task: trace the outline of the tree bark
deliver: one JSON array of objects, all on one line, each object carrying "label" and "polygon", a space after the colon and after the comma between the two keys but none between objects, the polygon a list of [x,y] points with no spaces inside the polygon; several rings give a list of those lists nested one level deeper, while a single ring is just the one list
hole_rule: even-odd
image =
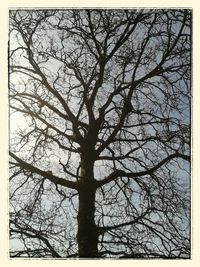
[{"label": "tree bark", "polygon": [[82,258],[96,258],[98,254],[98,247],[97,249],[98,241],[98,235],[97,230],[94,219],[95,205],[95,192],[93,189],[89,188],[85,188],[85,190],[80,190],[79,193],[79,201],[78,222],[78,232],[77,237],[79,252],[79,257]]},{"label": "tree bark", "polygon": [[89,161],[86,162],[82,160],[81,172],[82,176],[80,186],[78,191],[79,193],[79,207],[77,219],[78,221],[78,230],[77,237],[79,253],[80,258],[98,258],[98,231],[95,222],[95,200],[96,186],[93,174],[93,164]]}]

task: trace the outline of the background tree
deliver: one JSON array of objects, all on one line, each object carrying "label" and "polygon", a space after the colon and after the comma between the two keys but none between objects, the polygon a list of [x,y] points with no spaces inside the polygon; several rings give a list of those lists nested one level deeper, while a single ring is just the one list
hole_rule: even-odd
[{"label": "background tree", "polygon": [[10,219],[11,257],[114,257],[149,258],[153,257],[174,258],[190,258],[190,121],[191,13],[189,9],[175,10],[99,10],[10,10],[9,78],[10,94]]}]

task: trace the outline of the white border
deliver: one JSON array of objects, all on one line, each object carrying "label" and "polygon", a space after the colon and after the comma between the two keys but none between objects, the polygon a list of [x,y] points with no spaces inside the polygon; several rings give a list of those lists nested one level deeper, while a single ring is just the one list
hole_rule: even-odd
[{"label": "white border", "polygon": [[[74,0],[42,0],[38,1],[28,0],[7,0],[5,4],[2,0],[0,8],[0,206],[0,263],[2,267],[12,266],[16,267],[31,266],[81,266],[100,266],[104,265],[115,266],[122,266],[125,264],[128,266],[156,267],[175,266],[179,267],[190,266],[198,266],[200,263],[200,210],[199,206],[200,200],[200,179],[199,175],[200,171],[199,155],[200,151],[199,137],[200,129],[200,79],[199,81],[200,71],[199,63],[200,57],[200,4],[197,0],[192,0],[188,1],[184,0],[167,0],[142,0],[131,0],[119,1],[112,0],[107,3],[101,0],[92,1]],[[81,8],[129,8],[163,8],[193,8],[193,98],[192,117],[193,125],[193,141],[192,150],[193,152],[192,177],[192,260],[65,260],[61,259],[53,260],[39,260],[33,259],[27,260],[9,259],[8,250],[8,161],[8,96],[7,65],[8,20],[8,10],[12,8],[70,8],[74,7]]]}]

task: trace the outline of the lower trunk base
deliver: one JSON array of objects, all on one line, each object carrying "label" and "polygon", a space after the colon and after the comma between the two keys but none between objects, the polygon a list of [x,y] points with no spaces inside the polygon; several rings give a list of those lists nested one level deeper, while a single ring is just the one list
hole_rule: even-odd
[{"label": "lower trunk base", "polygon": [[95,191],[94,187],[90,186],[90,184],[89,183],[86,187],[82,188],[83,189],[79,191],[79,205],[78,218],[77,216],[78,222],[78,230],[77,237],[79,252],[79,257],[82,258],[97,258],[98,256],[98,230],[95,224]]},{"label": "lower trunk base", "polygon": [[79,257],[82,258],[97,258],[98,256],[98,250],[97,246],[98,242],[98,237],[95,233],[91,233],[91,230],[90,232],[86,232],[82,234],[81,235],[78,231],[77,240],[78,238],[79,253]]}]

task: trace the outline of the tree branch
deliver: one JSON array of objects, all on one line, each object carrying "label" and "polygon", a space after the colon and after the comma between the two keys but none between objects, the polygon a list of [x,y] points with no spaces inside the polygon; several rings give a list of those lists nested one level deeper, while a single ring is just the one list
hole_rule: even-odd
[{"label": "tree branch", "polygon": [[12,222],[17,228],[18,226],[19,230],[15,229],[11,229],[11,234],[12,232],[20,234],[25,235],[28,237],[32,238],[36,238],[44,242],[52,254],[52,256],[57,258],[61,258],[61,257],[55,250],[49,242],[49,240],[43,236],[37,231],[33,229],[35,233],[31,233],[26,231],[26,230],[21,228],[21,227],[11,220],[11,224]]},{"label": "tree branch", "polygon": [[123,223],[111,226],[98,227],[99,232],[102,233],[106,231],[107,231],[119,228],[125,226],[131,225],[137,222],[141,219],[146,215],[147,215],[150,210],[151,209],[147,209],[145,212],[133,220],[128,222]]},{"label": "tree branch", "polygon": [[9,151],[10,156],[16,160],[19,164],[22,169],[25,169],[31,172],[36,173],[51,181],[52,182],[57,185],[58,184],[63,186],[66,187],[73,189],[78,189],[78,184],[75,182],[70,181],[62,178],[60,178],[48,172],[42,170],[26,162],[15,155],[14,153],[10,152]]},{"label": "tree branch", "polygon": [[144,171],[132,173],[128,173],[122,170],[116,170],[108,176],[102,180],[97,182],[97,186],[99,187],[112,181],[121,176],[133,178],[147,175],[151,175],[152,174],[162,166],[172,159],[177,158],[181,158],[185,160],[190,161],[190,156],[181,154],[177,152],[167,157],[158,163],[158,164],[151,168]]}]

